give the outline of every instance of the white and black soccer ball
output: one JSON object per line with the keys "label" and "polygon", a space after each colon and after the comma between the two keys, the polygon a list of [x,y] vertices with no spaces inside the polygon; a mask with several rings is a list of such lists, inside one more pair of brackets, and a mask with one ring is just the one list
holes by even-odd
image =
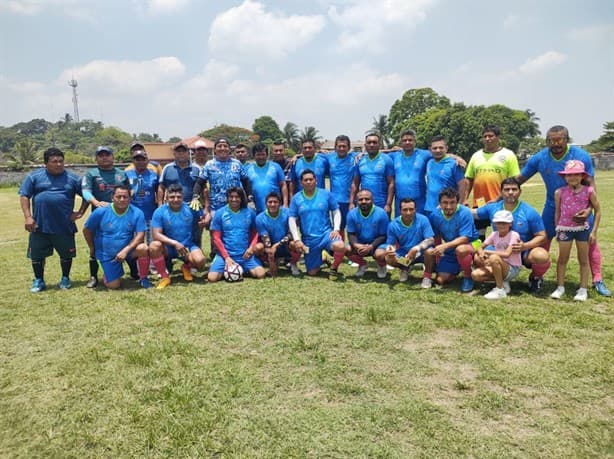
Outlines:
{"label": "white and black soccer ball", "polygon": [[242,266],[238,264],[235,264],[230,266],[226,266],[223,273],[224,279],[229,282],[238,282],[243,280],[243,270]]}

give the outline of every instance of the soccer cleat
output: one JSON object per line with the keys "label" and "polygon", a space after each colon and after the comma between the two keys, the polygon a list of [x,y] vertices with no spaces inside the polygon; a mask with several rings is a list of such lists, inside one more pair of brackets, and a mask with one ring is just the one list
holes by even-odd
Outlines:
{"label": "soccer cleat", "polygon": [[613,295],[612,294],[611,292],[606,286],[602,280],[601,280],[599,281],[598,281],[593,284],[593,288],[597,291],[598,294],[609,297]]}
{"label": "soccer cleat", "polygon": [[144,278],[139,280],[139,283],[142,288],[147,289],[153,287],[153,286],[148,278]]}
{"label": "soccer cleat", "polygon": [[355,277],[362,278],[366,272],[367,270],[367,264],[365,264],[361,266],[358,266],[358,269],[356,270]]}
{"label": "soccer cleat", "polygon": [[193,281],[193,278],[190,267],[189,267],[185,264],[183,264],[181,268],[184,280],[189,282]]}
{"label": "soccer cleat", "polygon": [[37,279],[34,279],[31,287],[30,290],[31,293],[38,293],[46,289],[46,286],[44,280],[39,278],[35,278]]}
{"label": "soccer cleat", "polygon": [[359,267],[358,263],[352,261],[348,259],[346,262],[348,265],[354,268],[358,268]]}
{"label": "soccer cleat", "polygon": [[426,289],[430,289],[432,286],[432,280],[429,278],[423,278],[421,284],[421,288]]}
{"label": "soccer cleat", "polygon": [[386,278],[387,274],[387,267],[385,266],[378,266],[377,269],[377,278],[382,279]]}
{"label": "soccer cleat", "polygon": [[161,279],[156,287],[156,289],[163,289],[167,287],[167,286],[171,284],[171,282],[170,278],[166,277]]}
{"label": "soccer cleat", "polygon": [[530,276],[529,279],[529,289],[531,293],[538,293],[541,291],[543,284],[543,278],[541,277],[536,277]]}
{"label": "soccer cleat", "polygon": [[86,284],[86,287],[89,288],[95,288],[98,284],[98,280],[96,277],[92,276]]}
{"label": "soccer cleat", "polygon": [[402,282],[406,282],[408,279],[408,272],[404,270],[401,270],[399,273],[399,281]]}
{"label": "soccer cleat", "polygon": [[461,292],[466,293],[471,292],[473,289],[474,283],[472,279],[470,278],[463,278],[461,285]]}
{"label": "soccer cleat", "polygon": [[550,296],[553,299],[559,299],[564,295],[565,291],[565,290],[564,286],[558,286],[555,290]]}
{"label": "soccer cleat", "polygon": [[338,270],[336,269],[332,269],[332,267],[329,271],[329,275],[328,276],[329,280],[335,281],[338,280],[339,276]]}
{"label": "soccer cleat", "polygon": [[579,288],[577,291],[575,296],[574,297],[574,301],[586,301],[588,298],[588,293],[586,288]]}
{"label": "soccer cleat", "polygon": [[59,284],[59,288],[65,290],[70,289],[72,286],[69,277],[65,276],[63,276]]}
{"label": "soccer cleat", "polygon": [[503,288],[506,294],[509,294],[511,291],[511,287],[509,282],[507,281],[503,281]]}
{"label": "soccer cleat", "polygon": [[290,264],[290,268],[292,276],[300,276],[301,272],[297,266],[296,264],[292,263]]}
{"label": "soccer cleat", "polygon": [[490,292],[485,295],[484,294],[484,298],[491,300],[504,299],[507,295],[507,294],[504,288],[500,288],[494,287]]}

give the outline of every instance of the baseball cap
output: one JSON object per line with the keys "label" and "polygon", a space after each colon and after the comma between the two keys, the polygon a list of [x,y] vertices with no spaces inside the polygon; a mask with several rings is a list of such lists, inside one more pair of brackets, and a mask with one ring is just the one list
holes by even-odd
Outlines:
{"label": "baseball cap", "polygon": [[229,145],[230,147],[230,143],[228,139],[229,138],[222,137],[220,138],[218,138],[214,143],[214,149],[218,144],[223,143],[225,143]]}
{"label": "baseball cap", "polygon": [[583,174],[587,175],[585,168],[585,166],[583,162],[579,160],[570,160],[565,163],[565,167],[563,171],[558,172],[559,175],[579,174]]}
{"label": "baseball cap", "polygon": [[141,157],[147,158],[147,152],[146,154],[145,150],[139,149],[138,150],[134,150],[132,153],[132,158]]}
{"label": "baseball cap", "polygon": [[193,145],[193,149],[195,150],[199,148],[201,148],[208,149],[208,148],[205,141],[201,140],[197,140]]}
{"label": "baseball cap", "polygon": [[131,143],[130,150],[132,150],[138,147],[139,150],[145,150],[145,148],[143,144],[138,141],[135,141]]}
{"label": "baseball cap", "polygon": [[492,222],[495,223],[499,222],[506,223],[513,223],[514,220],[513,215],[510,211],[504,210],[500,210],[495,213],[492,219]]}
{"label": "baseball cap", "polygon": [[109,154],[113,154],[113,150],[110,147],[106,146],[98,146],[95,152],[96,156],[102,152],[108,152]]}
{"label": "baseball cap", "polygon": [[188,145],[183,142],[180,141],[173,146],[173,150],[175,151],[181,148],[184,148],[185,150],[189,150]]}

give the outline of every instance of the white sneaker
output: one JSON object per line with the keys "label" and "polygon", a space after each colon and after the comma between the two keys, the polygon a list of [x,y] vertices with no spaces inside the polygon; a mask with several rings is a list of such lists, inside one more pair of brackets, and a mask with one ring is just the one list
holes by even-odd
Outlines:
{"label": "white sneaker", "polygon": [[386,265],[386,269],[390,271],[393,271],[395,268],[394,267],[390,265]]}
{"label": "white sneaker", "polygon": [[503,281],[503,288],[506,294],[509,294],[511,291],[511,287],[509,282],[507,281]]}
{"label": "white sneaker", "polygon": [[385,266],[378,266],[377,269],[377,276],[379,279],[383,279],[386,278],[387,274],[387,267]]}
{"label": "white sneaker", "polygon": [[504,298],[508,295],[507,294],[504,288],[500,288],[494,287],[490,292],[483,296],[487,299],[491,300],[495,300]]}
{"label": "white sneaker", "polygon": [[355,277],[361,278],[362,277],[363,277],[367,270],[367,264],[362,265],[357,267],[359,268],[357,270],[355,273]]}
{"label": "white sneaker", "polygon": [[302,273],[301,272],[296,265],[297,264],[290,264],[290,268],[292,276],[298,276]]}
{"label": "white sneaker", "polygon": [[577,291],[575,296],[574,297],[574,301],[586,301],[588,298],[587,288],[579,288]]}
{"label": "white sneaker", "polygon": [[399,273],[399,281],[402,282],[406,282],[408,279],[408,272],[403,270],[402,269]]}
{"label": "white sneaker", "polygon": [[555,290],[550,296],[553,299],[559,299],[564,295],[565,291],[565,290],[564,286],[558,286]]}
{"label": "white sneaker", "polygon": [[432,280],[429,278],[423,278],[421,284],[421,288],[426,289],[430,289],[432,286]]}

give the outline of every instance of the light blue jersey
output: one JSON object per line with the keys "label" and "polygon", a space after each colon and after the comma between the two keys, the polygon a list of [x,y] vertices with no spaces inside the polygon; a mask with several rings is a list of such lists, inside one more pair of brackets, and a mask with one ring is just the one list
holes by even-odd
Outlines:
{"label": "light blue jersey", "polygon": [[463,169],[458,166],[455,159],[446,155],[439,161],[433,159],[427,163],[426,170],[426,184],[427,190],[424,211],[428,213],[435,211],[439,204],[439,193],[447,188],[452,188],[458,190],[458,183],[465,178]]}
{"label": "light blue jersey", "polygon": [[400,203],[403,198],[411,198],[415,200],[417,212],[423,213],[426,199],[426,172],[427,164],[432,158],[431,152],[427,150],[415,149],[409,156],[402,150],[389,153],[393,161],[395,181],[395,215],[400,216]]}
{"label": "light blue jersey", "polygon": [[308,169],[315,173],[317,188],[324,188],[326,175],[328,174],[329,168],[328,161],[325,154],[315,154],[311,161],[308,161],[303,157],[298,158],[290,171],[290,179],[295,185],[294,191],[297,192],[302,191],[301,176],[302,172]]}
{"label": "light blue jersey", "polygon": [[[512,212],[514,219],[511,229],[519,234],[522,241],[526,242],[532,239],[536,233],[545,230],[544,222],[538,212],[524,201],[519,201]],[[477,215],[479,219],[487,219],[492,221],[495,213],[500,210],[505,210],[503,201],[499,201],[490,203],[477,209]],[[493,231],[496,230],[494,223],[493,225]]]}
{"label": "light blue jersey", "polygon": [[349,211],[347,218],[347,225],[346,229],[349,234],[355,234],[357,239],[360,244],[369,244],[379,237],[387,235],[389,220],[387,213],[381,207],[373,206],[370,212],[367,216],[362,215],[360,208],[356,207]]}
{"label": "light blue jersey", "polygon": [[143,211],[146,221],[151,221],[153,213],[157,206],[156,203],[156,196],[159,180],[158,175],[148,168],[140,173],[135,170],[137,169],[130,169],[126,171],[132,190],[132,199],[131,204]]}
{"label": "light blue jersey", "polygon": [[411,249],[426,239],[434,237],[434,232],[428,218],[421,214],[415,213],[414,219],[410,225],[405,225],[400,216],[394,219],[389,225],[387,235],[386,246],[391,245],[396,247],[397,254],[403,256],[408,253]]}
{"label": "light blue jersey", "polygon": [[241,180],[248,178],[242,163],[234,158],[230,158],[226,161],[219,161],[216,157],[206,162],[201,171],[200,177],[209,183],[210,203],[211,210],[217,210],[225,206],[227,201],[226,193],[229,188],[236,187],[242,187]]}
{"label": "light blue jersey", "polygon": [[345,157],[341,158],[336,151],[330,153],[326,156],[329,166],[330,190],[338,203],[349,203],[350,199],[350,191],[355,172],[355,164],[356,152],[349,152]]}
{"label": "light blue jersey", "polygon": [[360,181],[360,185],[359,189],[363,189],[371,191],[373,198],[373,203],[379,207],[385,207],[388,195],[388,179],[394,178],[394,166],[391,158],[380,152],[372,159],[367,155],[363,156],[358,162],[355,173],[355,177],[359,177]]}
{"label": "light blue jersey", "polygon": [[279,164],[268,160],[263,166],[259,166],[255,163],[250,163],[245,167],[247,176],[250,181],[257,213],[263,212],[266,208],[266,196],[272,192],[277,192],[281,197],[280,183],[285,182],[285,175]]}
{"label": "light blue jersey", "polygon": [[153,214],[151,226],[153,230],[155,228],[161,229],[163,234],[189,248],[193,243],[193,224],[195,219],[200,219],[199,214],[195,214],[191,209],[188,204],[184,203],[177,212],[173,211],[168,203],[158,208],[157,208]]}
{"label": "light blue jersey", "polygon": [[236,212],[232,211],[227,204],[217,211],[212,219],[211,226],[211,231],[221,231],[221,236],[224,246],[230,257],[236,260],[240,259],[244,254],[248,247],[250,242],[251,232],[256,230],[255,224],[256,216],[255,212],[249,208],[244,208]]}
{"label": "light blue jersey", "polygon": [[289,209],[281,207],[277,216],[278,217],[272,217],[267,210],[257,215],[256,220],[256,227],[260,237],[267,236],[270,238],[272,244],[277,243],[289,233],[289,227],[288,223],[289,217]]}
{"label": "light blue jersey", "polygon": [[312,241],[318,240],[327,235],[332,231],[332,227],[330,217],[330,212],[339,208],[338,204],[330,192],[324,189],[316,188],[315,193],[312,197],[307,197],[304,192],[296,193],[291,200],[290,209],[290,216],[299,219],[302,240],[309,246]]}

